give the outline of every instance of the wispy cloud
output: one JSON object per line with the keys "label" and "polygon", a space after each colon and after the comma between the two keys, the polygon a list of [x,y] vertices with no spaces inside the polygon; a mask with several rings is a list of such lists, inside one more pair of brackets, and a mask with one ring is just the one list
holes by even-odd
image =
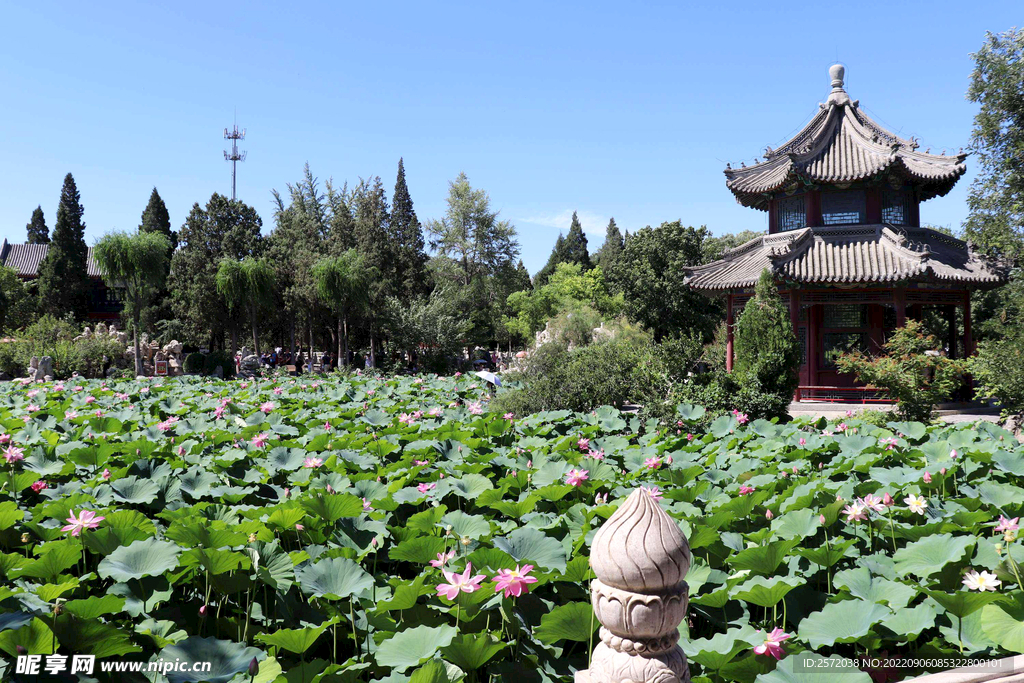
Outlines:
{"label": "wispy cloud", "polygon": [[[561,230],[568,230],[571,224],[573,209],[567,209],[555,214],[539,215],[515,219],[519,221],[554,228]],[[610,217],[587,211],[575,210],[585,233],[597,235],[604,235]]]}

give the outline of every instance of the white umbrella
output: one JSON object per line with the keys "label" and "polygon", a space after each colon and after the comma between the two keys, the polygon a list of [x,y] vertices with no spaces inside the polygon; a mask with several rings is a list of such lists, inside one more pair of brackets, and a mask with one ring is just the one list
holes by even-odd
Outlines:
{"label": "white umbrella", "polygon": [[478,371],[474,373],[474,374],[482,379],[487,382],[495,385],[496,386],[502,386],[500,377],[496,374],[488,371]]}

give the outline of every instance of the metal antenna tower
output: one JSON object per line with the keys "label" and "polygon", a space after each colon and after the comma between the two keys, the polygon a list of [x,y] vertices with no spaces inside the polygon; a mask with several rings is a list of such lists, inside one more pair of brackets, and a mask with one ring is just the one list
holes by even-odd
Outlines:
{"label": "metal antenna tower", "polygon": [[237,147],[237,141],[245,139],[246,130],[244,129],[240,132],[236,124],[234,124],[232,130],[224,129],[224,138],[231,141],[231,151],[224,150],[224,159],[232,162],[232,192],[231,199],[236,201],[236,166],[238,161],[245,161],[247,153],[244,151],[239,151]]}

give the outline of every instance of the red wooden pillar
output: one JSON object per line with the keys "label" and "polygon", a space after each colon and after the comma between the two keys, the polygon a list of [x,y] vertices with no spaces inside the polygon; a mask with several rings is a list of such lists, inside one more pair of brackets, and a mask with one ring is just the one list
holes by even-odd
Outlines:
{"label": "red wooden pillar", "polygon": [[726,369],[730,374],[733,370],[733,352],[734,348],[733,331],[733,294],[729,293],[727,297],[727,318],[726,322],[727,328],[727,346]]}
{"label": "red wooden pillar", "polygon": [[953,359],[958,358],[958,347],[956,317],[956,305],[946,305],[945,310],[947,319],[948,331],[949,349],[948,358]]}
{"label": "red wooden pillar", "polygon": [[963,296],[964,333],[964,338],[963,342],[964,348],[964,358],[974,355],[974,349],[972,333],[971,306],[970,292],[966,291]]}
{"label": "red wooden pillar", "polygon": [[[799,325],[800,303],[800,293],[798,289],[794,288],[790,290],[790,313],[792,329],[795,337],[799,338]],[[794,396],[794,401],[800,402],[801,398],[801,391],[798,383]]]}
{"label": "red wooden pillar", "polygon": [[810,386],[815,386],[819,385],[818,374],[819,334],[819,329],[820,321],[819,317],[820,305],[811,305],[808,309],[807,325],[808,337],[808,382]]}
{"label": "red wooden pillar", "polygon": [[901,327],[905,326],[906,320],[906,293],[905,289],[901,287],[897,287],[894,292],[894,303],[896,315],[896,319],[897,327]]}

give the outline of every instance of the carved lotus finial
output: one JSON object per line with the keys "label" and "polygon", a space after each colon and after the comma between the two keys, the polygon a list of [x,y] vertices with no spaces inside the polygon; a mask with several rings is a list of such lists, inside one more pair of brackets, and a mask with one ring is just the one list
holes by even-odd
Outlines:
{"label": "carved lotus finial", "polygon": [[591,564],[598,578],[605,584],[626,590],[657,593],[678,585],[684,578],[690,567],[691,557],[688,542],[676,523],[646,491],[637,488],[599,530],[595,536],[591,552]]}

